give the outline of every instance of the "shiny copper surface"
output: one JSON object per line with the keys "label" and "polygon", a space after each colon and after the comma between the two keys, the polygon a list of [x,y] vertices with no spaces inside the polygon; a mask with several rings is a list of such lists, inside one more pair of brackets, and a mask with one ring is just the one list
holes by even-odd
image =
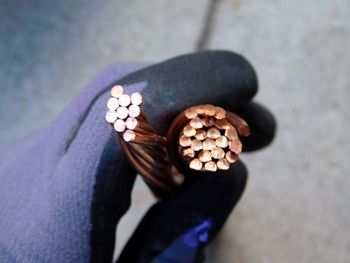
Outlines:
{"label": "shiny copper surface", "polygon": [[107,108],[114,111],[119,107],[119,103],[117,98],[112,97],[112,98],[109,99],[107,103]]}
{"label": "shiny copper surface", "polygon": [[112,110],[108,110],[106,113],[106,114],[105,118],[108,123],[114,123],[117,119],[118,118],[116,112]]}
{"label": "shiny copper surface", "polygon": [[[114,128],[119,134],[118,138],[122,149],[129,161],[138,173],[142,175],[145,180],[157,196],[162,197],[169,195],[178,184],[183,182],[183,177],[175,168],[170,161],[166,147],[167,143],[167,138],[157,134],[155,130],[149,125],[146,115],[141,111],[142,98],[141,94],[136,92],[130,96],[124,93],[123,87],[117,85],[112,88],[111,93],[112,97],[107,102],[107,106],[106,121],[113,124]],[[187,150],[183,154],[191,158],[194,156],[192,152]],[[187,137],[187,145],[191,145],[192,140]]]}
{"label": "shiny copper surface", "polygon": [[116,85],[111,90],[111,97],[107,102],[106,121],[112,124],[119,135],[119,141],[122,149],[128,159],[137,172],[142,175],[151,188],[158,196],[163,197],[173,192],[176,187],[183,182],[184,177],[179,171],[180,164],[178,160],[182,159],[189,168],[198,171],[214,172],[219,169],[226,170],[238,159],[238,155],[242,150],[242,145],[239,136],[248,136],[250,132],[248,125],[242,118],[235,114],[213,105],[201,105],[188,108],[176,117],[168,131],[167,137],[160,135],[149,125],[145,113],[141,110],[142,96],[136,92],[130,96],[124,93],[123,87]]}
{"label": "shiny copper surface", "polygon": [[119,85],[116,85],[112,87],[111,92],[112,97],[119,98],[123,93],[123,87]]}
{"label": "shiny copper surface", "polygon": [[133,104],[128,107],[128,112],[129,116],[133,117],[135,118],[139,116],[141,111],[140,107],[137,105],[133,105]]}
{"label": "shiny copper surface", "polygon": [[141,105],[143,99],[140,93],[136,92],[132,94],[131,97],[131,103],[134,105]]}
{"label": "shiny copper surface", "polygon": [[242,144],[240,140],[240,136],[248,136],[250,132],[248,124],[236,114],[226,111],[222,108],[211,105],[199,105],[187,109],[176,117],[168,132],[168,139],[170,144],[172,140],[177,140],[178,144],[178,153],[191,169],[203,171],[209,171],[213,172],[218,169],[225,170],[229,169],[230,165],[236,161],[242,150]]}
{"label": "shiny copper surface", "polygon": [[119,119],[115,121],[114,124],[114,129],[118,132],[124,132],[126,128],[126,124],[125,124],[124,120]]}
{"label": "shiny copper surface", "polygon": [[131,101],[131,100],[130,96],[126,94],[122,94],[119,99],[119,104],[124,107],[126,107],[130,105]]}

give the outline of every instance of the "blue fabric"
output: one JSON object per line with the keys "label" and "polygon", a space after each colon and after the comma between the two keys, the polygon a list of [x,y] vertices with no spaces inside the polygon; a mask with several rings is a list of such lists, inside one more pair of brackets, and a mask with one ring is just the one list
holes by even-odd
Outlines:
{"label": "blue fabric", "polygon": [[[106,102],[109,96],[107,88],[124,76],[122,83],[129,84],[127,92],[147,90],[143,106],[151,125],[161,134],[165,134],[168,126],[176,113],[195,104],[211,103],[232,109],[244,106],[246,120],[253,127],[250,141],[245,141],[245,145],[251,145],[250,150],[260,148],[268,144],[273,137],[275,125],[270,113],[253,103],[246,105],[257,91],[256,75],[250,64],[238,54],[222,51],[209,51],[177,57],[129,75],[145,65],[125,64],[115,65],[96,78],[87,88],[52,124],[0,150],[0,262],[67,262],[110,261],[114,243],[114,231],[119,219],[130,205],[130,193],[136,174],[122,157],[112,126],[105,123]],[[186,172],[186,182],[173,197],[154,205],[146,214],[122,252],[118,262],[149,262],[154,259],[158,262],[191,262],[197,258],[204,244],[217,234],[240,197],[246,184],[247,170],[241,161],[237,161],[229,170],[215,173],[198,173],[191,171]],[[208,218],[195,227],[191,227],[203,218]],[[263,127],[270,127],[267,131]],[[216,93],[212,96],[214,88]]]}
{"label": "blue fabric", "polygon": [[[96,172],[104,147],[113,134],[112,127],[106,124],[104,117],[106,109],[105,105],[109,95],[104,89],[120,78],[145,66],[140,64],[126,63],[120,63],[109,68],[91,82],[83,93],[65,109],[52,124],[28,136],[1,149],[0,158],[0,262],[88,262],[90,255],[90,241],[91,223],[90,212],[94,189]],[[140,91],[145,87],[144,83],[138,83],[127,88],[128,92]],[[77,129],[84,112],[89,108],[92,103],[88,115]],[[95,98],[99,93],[103,93],[96,101]]]}
{"label": "blue fabric", "polygon": [[206,244],[209,240],[209,233],[212,227],[212,222],[210,219],[206,219],[201,223],[194,227],[186,233],[179,237],[173,242],[158,256],[151,262],[154,263],[190,263],[195,262],[196,257],[199,250],[202,245]]}

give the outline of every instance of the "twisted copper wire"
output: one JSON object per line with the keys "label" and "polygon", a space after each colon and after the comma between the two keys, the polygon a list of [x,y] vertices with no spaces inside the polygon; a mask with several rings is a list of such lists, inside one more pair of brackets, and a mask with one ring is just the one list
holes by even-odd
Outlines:
{"label": "twisted copper wire", "polygon": [[[172,165],[169,159],[166,147],[167,139],[158,135],[154,132],[153,134],[146,134],[140,133],[136,136],[134,141],[126,142],[121,135],[119,137],[119,141],[126,156],[132,165],[139,174],[143,176],[147,183],[158,192],[172,192],[172,188],[177,187],[172,175]],[[145,121],[141,125],[148,125]]]}
{"label": "twisted copper wire", "polygon": [[149,124],[146,115],[141,111],[142,96],[138,93],[134,93],[130,96],[125,94],[122,87],[118,85],[113,87],[111,93],[112,97],[107,103],[108,110],[106,116],[106,121],[112,124],[117,132],[121,147],[127,158],[136,171],[142,176],[156,195],[162,198],[172,193],[175,188],[183,181],[183,176],[179,171],[182,164],[180,159],[193,170],[213,172],[219,169],[227,170],[237,159],[243,147],[238,136],[248,136],[250,131],[246,122],[236,114],[228,112],[221,108],[211,105],[200,105],[189,108],[182,112],[176,117],[168,130],[167,137],[160,136]]}
{"label": "twisted copper wire", "polygon": [[[199,171],[209,171],[214,172],[218,169],[225,170],[229,169],[230,165],[236,161],[242,150],[242,144],[238,136],[249,136],[250,132],[249,126],[244,120],[234,113],[226,111],[223,109],[209,104],[207,105],[201,105],[192,107],[185,110],[176,117],[169,129],[167,137],[171,148],[177,147],[177,153],[190,168]],[[176,155],[169,150],[172,160],[176,159]]]}

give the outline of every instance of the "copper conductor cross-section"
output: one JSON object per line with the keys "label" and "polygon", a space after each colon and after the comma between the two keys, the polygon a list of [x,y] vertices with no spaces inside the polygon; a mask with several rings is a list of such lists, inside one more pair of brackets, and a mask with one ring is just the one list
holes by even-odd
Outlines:
{"label": "copper conductor cross-section", "polygon": [[142,102],[142,95],[136,91],[130,95],[124,93],[123,87],[119,85],[114,85],[111,90],[111,97],[107,102],[107,108],[108,110],[105,116],[107,122],[111,123],[116,131],[120,134],[124,141],[129,142],[153,144],[160,144],[164,145],[166,141],[166,138],[158,135],[155,132],[148,124],[143,112],[141,110],[140,106]]}
{"label": "copper conductor cross-section", "polygon": [[250,131],[246,122],[235,114],[213,105],[201,105],[188,108],[175,119],[168,131],[167,137],[158,134],[149,124],[145,114],[141,109],[142,97],[140,93],[125,94],[122,86],[116,84],[111,91],[111,96],[108,100],[105,118],[107,122],[111,124],[118,135],[120,145],[125,155],[137,172],[141,174],[155,194],[160,197],[169,196],[185,177],[180,173],[179,155],[189,168],[198,171],[214,172],[218,170],[227,170],[237,159],[242,150],[242,144],[239,136],[248,136]]}
{"label": "copper conductor cross-section", "polygon": [[199,105],[187,109],[176,118],[168,132],[168,140],[174,139],[175,130],[179,131],[177,139],[178,145],[178,152],[182,158],[188,165],[192,169],[202,171],[207,171],[214,172],[218,170],[227,170],[237,159],[242,150],[242,144],[239,138],[241,136],[248,136],[250,132],[248,124],[241,118],[235,114],[218,107],[211,105]]}
{"label": "copper conductor cross-section", "polygon": [[[142,98],[141,94],[137,92],[132,93],[131,95],[125,94],[122,86],[118,85],[111,88],[111,97],[107,102],[107,111],[105,117],[107,122],[112,124],[114,128],[117,132],[120,144],[123,151],[129,161],[138,173],[141,174],[150,187],[157,196],[162,197],[168,196],[181,181],[178,179],[182,176],[177,171],[170,161],[166,146],[167,142],[167,138],[157,134],[155,130],[150,126],[145,115],[141,110]],[[186,147],[191,146],[193,140],[189,137],[183,136],[181,139],[181,146]],[[184,150],[183,155],[190,158],[195,156],[194,151],[190,148]],[[191,136],[197,131],[189,125],[189,135]],[[197,144],[203,144],[198,140]]]}

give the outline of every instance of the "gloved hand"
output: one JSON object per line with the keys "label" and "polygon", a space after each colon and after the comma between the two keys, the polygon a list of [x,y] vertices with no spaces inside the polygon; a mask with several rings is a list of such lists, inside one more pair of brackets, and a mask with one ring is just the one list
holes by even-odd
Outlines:
{"label": "gloved hand", "polygon": [[[251,136],[242,139],[244,150],[255,150],[263,147],[271,142],[275,131],[275,122],[272,116],[265,108],[251,101],[257,90],[257,78],[251,65],[242,57],[234,53],[221,51],[211,51],[181,56],[161,63],[149,66],[135,63],[121,63],[112,66],[92,81],[84,92],[73,101],[52,124],[2,149],[0,155],[0,262],[111,262],[112,258],[116,225],[130,205],[130,195],[136,174],[123,155],[111,125],[105,122],[106,103],[111,86],[117,83],[127,86],[127,92],[140,91],[145,99],[142,106],[152,126],[163,136],[172,120],[181,110],[193,105],[210,103],[234,112],[244,118],[251,127]],[[147,213],[122,252],[118,262],[196,262],[201,260],[204,247],[218,232],[243,192],[247,178],[246,167],[238,160],[229,170],[212,173],[199,173],[188,180],[176,195],[164,201],[156,203]]]}

